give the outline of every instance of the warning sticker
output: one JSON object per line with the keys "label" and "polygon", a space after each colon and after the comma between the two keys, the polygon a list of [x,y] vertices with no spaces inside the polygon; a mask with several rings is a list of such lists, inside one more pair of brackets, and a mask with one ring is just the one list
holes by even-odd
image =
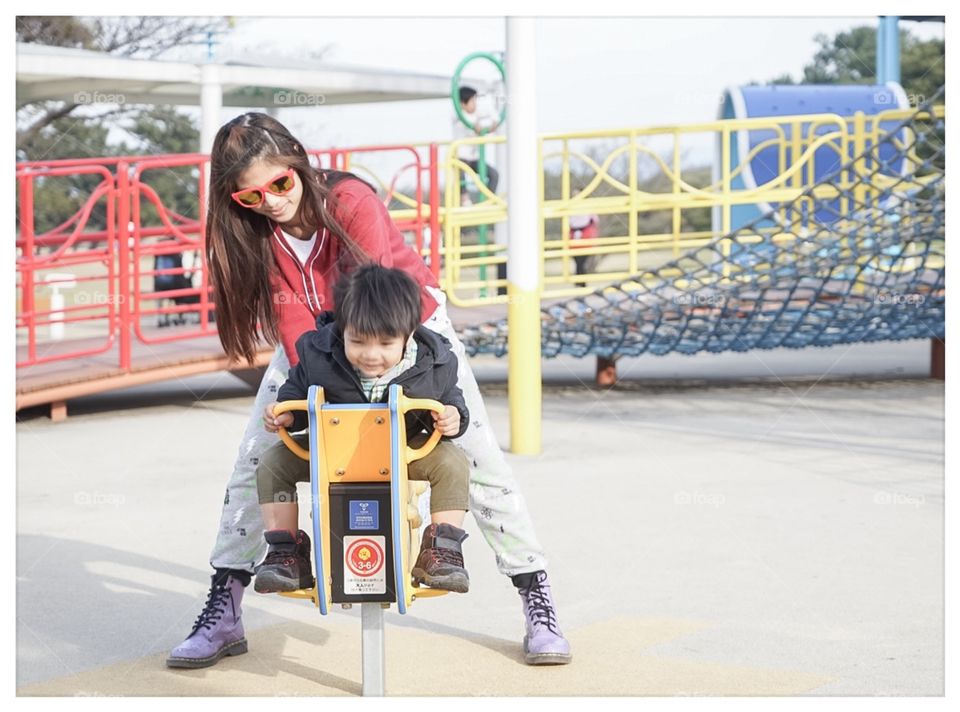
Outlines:
{"label": "warning sticker", "polygon": [[344,553],[344,576],[343,589],[345,594],[355,595],[364,594],[386,594],[385,547],[385,536],[371,535],[369,536],[347,536],[343,537]]}

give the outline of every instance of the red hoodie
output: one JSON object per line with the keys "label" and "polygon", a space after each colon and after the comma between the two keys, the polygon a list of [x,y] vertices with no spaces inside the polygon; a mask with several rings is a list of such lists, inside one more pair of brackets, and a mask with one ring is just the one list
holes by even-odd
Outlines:
{"label": "red hoodie", "polygon": [[[341,246],[334,234],[322,226],[318,230],[317,240],[305,264],[301,263],[276,223],[270,245],[278,268],[272,279],[275,310],[279,326],[280,340],[292,367],[297,363],[296,341],[304,332],[316,329],[316,317],[325,310],[334,309],[332,290],[339,275],[336,264]],[[438,287],[438,283],[417,252],[405,243],[402,234],[393,222],[379,197],[361,179],[345,178],[336,183],[331,190],[337,202],[332,216],[364,252],[384,267],[402,269],[423,287]],[[426,289],[422,289],[422,322],[432,315],[438,304]]]}

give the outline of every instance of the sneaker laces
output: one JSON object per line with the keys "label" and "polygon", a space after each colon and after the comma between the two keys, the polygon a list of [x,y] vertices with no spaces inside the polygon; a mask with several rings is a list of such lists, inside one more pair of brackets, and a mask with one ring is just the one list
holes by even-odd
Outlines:
{"label": "sneaker laces", "polygon": [[202,628],[211,629],[222,617],[225,612],[227,601],[230,596],[230,592],[225,582],[220,583],[214,583],[211,587],[203,610],[196,620],[189,636],[191,636]]}
{"label": "sneaker laces", "polygon": [[544,626],[556,635],[560,635],[557,625],[556,615],[549,597],[549,584],[545,583],[546,579],[546,574],[537,573],[529,588],[519,590],[526,600],[528,615],[534,624]]}

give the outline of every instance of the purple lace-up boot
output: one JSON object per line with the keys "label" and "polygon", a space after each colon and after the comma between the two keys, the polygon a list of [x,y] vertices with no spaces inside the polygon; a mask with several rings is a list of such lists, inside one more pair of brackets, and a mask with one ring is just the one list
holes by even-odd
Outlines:
{"label": "purple lace-up boot", "polygon": [[233,574],[224,575],[219,572],[212,577],[212,584],[204,607],[187,638],[172,650],[166,662],[168,667],[181,668],[199,668],[211,666],[226,655],[239,655],[247,652],[248,644],[244,636],[240,604],[243,596],[244,582]]}
{"label": "purple lace-up boot", "polygon": [[525,661],[530,665],[549,664],[566,664],[572,661],[569,642],[564,638],[559,627],[546,572],[542,571],[516,575],[511,577],[523,601],[526,624],[526,633],[523,643]]}

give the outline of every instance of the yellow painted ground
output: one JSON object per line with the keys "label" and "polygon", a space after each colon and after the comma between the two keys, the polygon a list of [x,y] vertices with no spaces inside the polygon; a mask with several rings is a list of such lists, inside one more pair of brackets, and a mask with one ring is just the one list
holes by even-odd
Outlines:
{"label": "yellow painted ground", "polygon": [[[519,641],[480,636],[458,637],[387,624],[387,693],[394,696],[605,696],[748,695],[771,696],[803,694],[833,680],[829,677],[802,670],[776,670],[679,659],[644,653],[646,648],[708,627],[700,622],[662,619],[618,618],[566,632],[575,658],[570,665],[530,667],[523,662]],[[216,666],[198,670],[169,670],[165,665],[165,653],[19,688],[19,696],[104,695],[108,696],[357,695],[361,693],[359,621],[339,621],[330,617],[320,625],[285,624],[249,633],[250,650],[246,655],[224,658]]]}

